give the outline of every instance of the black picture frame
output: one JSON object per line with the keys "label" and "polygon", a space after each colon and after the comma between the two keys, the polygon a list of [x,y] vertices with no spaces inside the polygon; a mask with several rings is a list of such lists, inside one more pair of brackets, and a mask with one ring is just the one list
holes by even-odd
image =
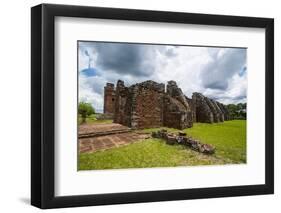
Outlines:
{"label": "black picture frame", "polygon": [[[37,207],[45,209],[50,208],[70,207],[114,204],[148,202],[176,200],[206,198],[268,194],[274,193],[274,20],[270,18],[264,18],[233,16],[201,14],[172,12],[107,8],[97,7],[74,6],[46,4],[42,4],[31,8],[31,126],[31,204]],[[54,144],[55,128],[55,75],[54,62],[55,58],[54,29],[54,21],[57,16],[68,17],[93,18],[120,20],[124,20],[154,22],[191,24],[244,27],[257,28],[264,28],[266,33],[265,63],[265,92],[266,96],[265,125],[265,184],[260,185],[230,186],[209,188],[187,189],[168,190],[121,193],[65,196],[55,197],[54,192],[55,187],[54,152],[55,148]]]}

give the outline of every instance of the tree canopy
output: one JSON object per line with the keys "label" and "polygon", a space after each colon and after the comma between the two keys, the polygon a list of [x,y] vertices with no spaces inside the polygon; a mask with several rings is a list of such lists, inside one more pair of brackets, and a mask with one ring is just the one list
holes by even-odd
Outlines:
{"label": "tree canopy", "polygon": [[229,112],[230,119],[246,119],[246,113],[247,115],[246,111],[247,105],[246,103],[240,103],[236,104],[231,104],[227,105],[227,108]]}
{"label": "tree canopy", "polygon": [[86,120],[87,116],[89,116],[93,114],[95,114],[95,110],[91,104],[89,103],[83,102],[79,102],[78,108],[78,112],[81,116],[82,117],[82,121],[83,123],[87,121]]}

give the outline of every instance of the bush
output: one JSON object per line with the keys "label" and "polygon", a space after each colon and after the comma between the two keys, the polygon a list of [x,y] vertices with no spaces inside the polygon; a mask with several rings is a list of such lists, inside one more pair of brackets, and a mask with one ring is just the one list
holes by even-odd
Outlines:
{"label": "bush", "polygon": [[82,118],[82,123],[85,123],[86,121],[86,117],[89,116],[93,114],[95,114],[95,110],[94,109],[90,103],[83,102],[79,102],[78,111],[79,115],[80,114]]}

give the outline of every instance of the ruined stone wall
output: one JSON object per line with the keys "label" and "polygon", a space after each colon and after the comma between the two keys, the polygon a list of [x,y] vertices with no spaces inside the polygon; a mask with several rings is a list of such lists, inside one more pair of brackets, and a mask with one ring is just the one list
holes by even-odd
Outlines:
{"label": "ruined stone wall", "polygon": [[143,128],[147,128],[158,127],[163,126],[163,100],[165,92],[165,85],[156,83],[152,81],[148,81],[130,86],[131,87],[125,87],[123,81],[119,80],[117,84],[116,91],[116,100],[115,107],[114,122],[122,124],[130,127],[136,129]]}
{"label": "ruined stone wall", "polygon": [[193,93],[192,98],[193,102],[195,106],[196,114],[196,122],[208,123],[219,122],[224,122],[225,120],[229,120],[229,118],[228,111],[224,105],[214,100],[204,96],[200,93]]}
{"label": "ruined stone wall", "polygon": [[217,104],[221,110],[224,116],[224,121],[226,121],[230,119],[229,117],[229,113],[227,108],[226,107],[226,106],[219,102],[217,102]]}
{"label": "ruined stone wall", "polygon": [[115,100],[113,106],[114,118],[114,122],[128,126],[135,129],[146,128],[159,127],[163,126],[180,129],[188,128],[192,127],[193,122],[201,122],[205,123],[222,122],[229,119],[228,109],[222,104],[206,97],[199,93],[193,93],[192,99],[185,96],[182,91],[177,85],[175,81],[169,81],[167,85],[167,90],[165,93],[165,85],[157,83],[153,81],[147,81],[133,85],[129,87],[125,86],[123,81],[118,80],[115,91],[112,93],[112,87],[114,90],[114,85],[108,83],[105,88],[106,94],[110,94],[105,97],[106,104],[105,105],[105,109],[110,109],[111,105],[109,101],[113,96]]}
{"label": "ruined stone wall", "polygon": [[147,128],[158,127],[163,126],[163,101],[165,90],[165,84],[159,84],[155,82],[151,81],[145,81],[145,82],[131,86],[129,89],[132,95],[132,107],[131,128]]}
{"label": "ruined stone wall", "polygon": [[214,106],[216,110],[218,119],[218,122],[224,122],[224,115],[217,103],[218,103],[218,102],[211,99],[210,99]]}
{"label": "ruined stone wall", "polygon": [[117,123],[118,123],[131,127],[131,112],[132,100],[132,96],[128,88],[124,86],[124,82],[120,80],[118,80],[116,88],[116,98],[115,105],[114,122]]}
{"label": "ruined stone wall", "polygon": [[165,95],[164,102],[164,111],[163,124],[164,126],[173,128],[182,129],[191,127],[193,123],[191,121],[190,123],[191,112],[186,110],[185,106],[179,101],[176,99],[168,95]]}
{"label": "ruined stone wall", "polygon": [[196,106],[194,100],[189,98],[186,96],[185,97],[188,103],[191,110],[192,116],[192,120],[193,122],[197,122],[196,117]]}
{"label": "ruined stone wall", "polygon": [[185,97],[185,96],[182,91],[177,85],[175,81],[168,81],[167,88],[167,95],[168,95],[176,99],[184,105],[186,109],[190,111],[190,108],[188,103]]}
{"label": "ruined stone wall", "polygon": [[197,122],[212,123],[214,122],[214,116],[210,107],[206,101],[205,97],[200,93],[193,93],[192,98],[194,102],[196,109],[196,120]]}
{"label": "ruined stone wall", "polygon": [[192,127],[193,123],[192,112],[188,102],[185,96],[182,91],[177,85],[175,81],[168,81],[165,102],[164,124],[164,126],[172,127],[180,129],[188,128]]}
{"label": "ruined stone wall", "polygon": [[220,122],[220,116],[218,111],[212,100],[206,97],[204,97],[206,102],[210,108],[210,111],[211,109],[213,115],[213,119],[215,123]]}
{"label": "ruined stone wall", "polygon": [[104,88],[104,114],[114,114],[115,107],[115,103],[116,99],[115,94],[114,84],[110,83],[109,84],[108,82]]}

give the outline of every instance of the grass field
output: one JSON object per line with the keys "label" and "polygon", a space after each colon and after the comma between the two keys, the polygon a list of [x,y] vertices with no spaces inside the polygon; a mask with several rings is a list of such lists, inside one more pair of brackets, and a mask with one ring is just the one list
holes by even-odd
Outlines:
{"label": "grass field", "polygon": [[[86,118],[86,123],[89,124],[94,124],[105,123],[103,124],[111,123],[114,121],[109,119],[105,120],[100,120],[96,119],[96,118],[95,114],[93,114],[89,116]],[[79,125],[82,124],[82,118],[79,114],[78,121]]]}
{"label": "grass field", "polygon": [[[200,140],[201,142],[211,144],[216,147],[216,152],[212,155],[208,155],[202,154],[179,145],[167,145],[163,140],[157,139],[148,139],[141,142],[122,147],[116,148],[110,150],[102,151],[90,154],[80,154],[79,159],[79,170],[106,169],[129,168],[165,167],[183,166],[206,165],[229,164],[233,164],[246,163],[246,120],[233,120],[215,124],[209,124],[195,123],[193,127],[184,130],[188,135]],[[157,129],[145,129],[144,132],[151,132]],[[179,131],[174,129],[167,129],[170,131]]]}

